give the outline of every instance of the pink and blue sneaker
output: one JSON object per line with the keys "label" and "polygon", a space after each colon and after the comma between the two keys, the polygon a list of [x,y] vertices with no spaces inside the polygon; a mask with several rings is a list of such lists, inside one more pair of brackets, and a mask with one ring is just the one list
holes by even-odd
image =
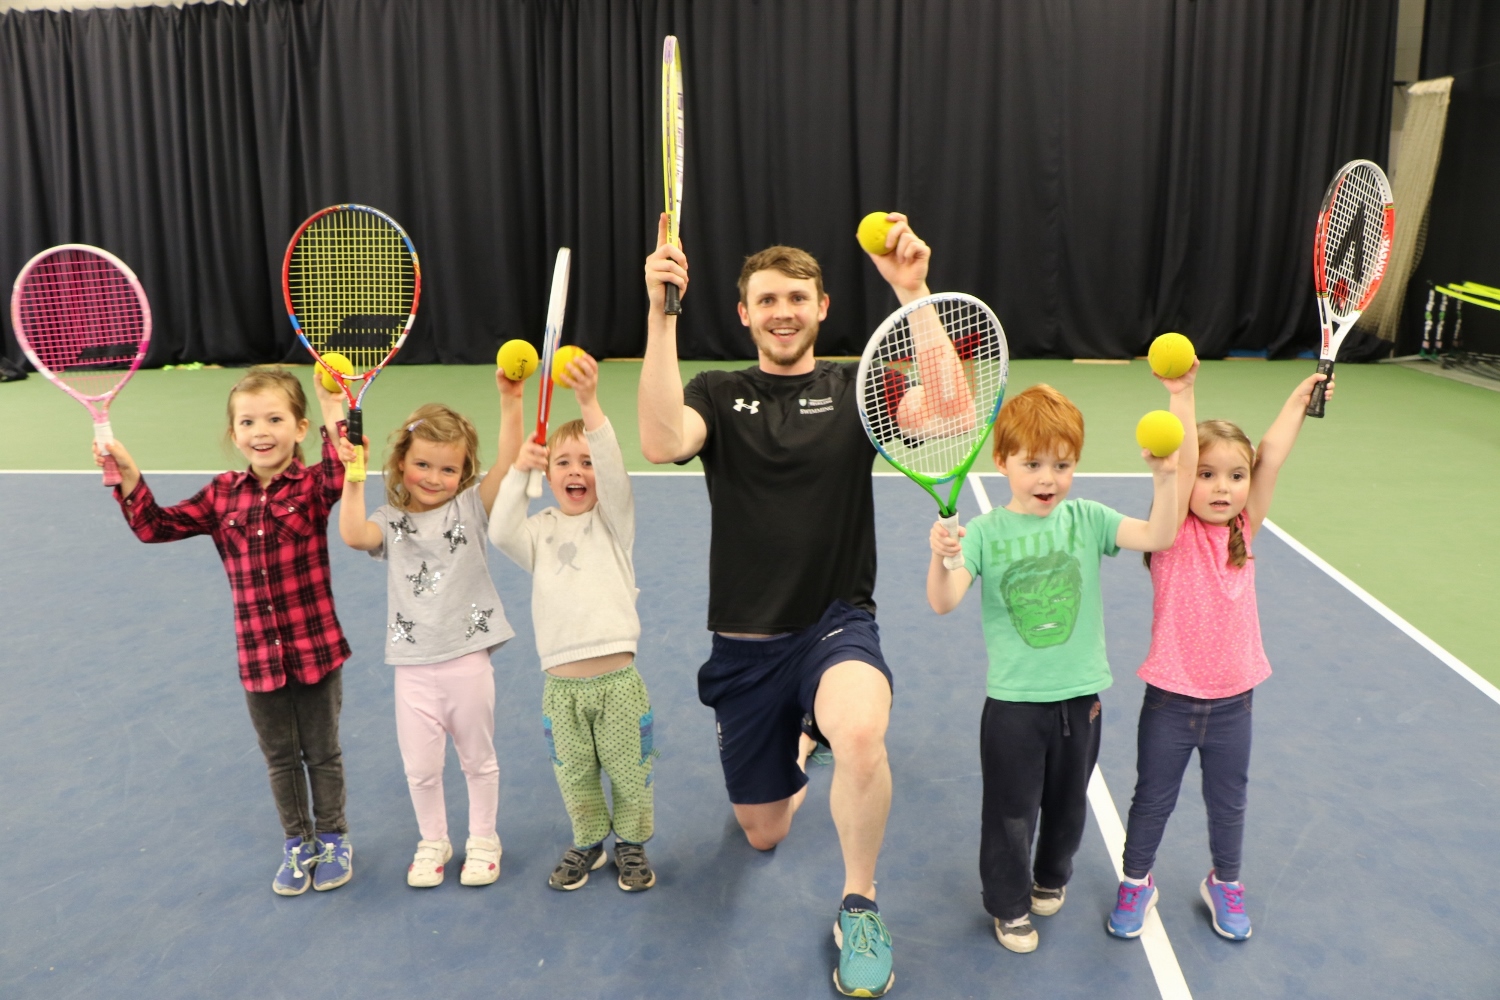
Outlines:
{"label": "pink and blue sneaker", "polygon": [[1123,880],[1118,889],[1116,904],[1107,921],[1107,931],[1114,936],[1133,940],[1142,933],[1145,919],[1157,902],[1157,892],[1152,876],[1148,873],[1147,880],[1139,885]]}
{"label": "pink and blue sneaker", "polygon": [[1252,928],[1244,906],[1244,888],[1241,882],[1217,882],[1214,871],[1210,872],[1200,886],[1200,894],[1212,911],[1213,929],[1221,936],[1230,940],[1245,940],[1251,936]]}

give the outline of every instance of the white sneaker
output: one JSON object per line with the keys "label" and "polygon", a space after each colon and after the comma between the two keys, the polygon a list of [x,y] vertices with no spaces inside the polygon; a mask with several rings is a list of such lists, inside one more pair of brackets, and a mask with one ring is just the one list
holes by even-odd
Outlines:
{"label": "white sneaker", "polygon": [[466,841],[465,856],[461,871],[461,884],[475,886],[487,885],[496,881],[500,874],[501,843],[498,838],[479,838],[470,836]]}
{"label": "white sneaker", "polygon": [[428,888],[441,884],[444,878],[444,866],[452,857],[451,843],[445,839],[440,841],[419,840],[416,852],[408,870],[407,882],[410,886]]}

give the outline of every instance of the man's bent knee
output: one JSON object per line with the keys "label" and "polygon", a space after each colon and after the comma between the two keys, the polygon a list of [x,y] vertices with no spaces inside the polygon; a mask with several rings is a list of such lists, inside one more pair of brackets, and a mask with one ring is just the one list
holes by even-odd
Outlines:
{"label": "man's bent knee", "polygon": [[790,799],[774,803],[734,806],[735,815],[751,846],[760,851],[768,851],[776,847],[789,834],[793,812]]}

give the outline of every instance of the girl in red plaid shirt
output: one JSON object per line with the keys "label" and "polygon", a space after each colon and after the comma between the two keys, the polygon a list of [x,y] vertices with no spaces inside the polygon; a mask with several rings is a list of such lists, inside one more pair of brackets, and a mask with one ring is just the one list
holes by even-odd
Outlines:
{"label": "girl in red plaid shirt", "polygon": [[160,508],[128,451],[118,440],[107,446],[123,477],[114,493],[132,530],[143,542],[164,542],[210,534],[225,565],[232,593],[241,679],[285,834],[283,859],[271,886],[281,896],[334,888],[350,880],[353,853],[345,815],[345,785],[338,731],[343,663],[351,653],[335,613],[327,545],[327,521],[343,487],[344,469],[336,451],[343,401],[315,384],[323,419],[321,461],[312,467],[303,464],[301,445],[310,428],[305,392],[296,376],[277,367],[255,367],[231,389],[228,403],[229,437],[250,464],[246,470],[222,473],[186,502]]}

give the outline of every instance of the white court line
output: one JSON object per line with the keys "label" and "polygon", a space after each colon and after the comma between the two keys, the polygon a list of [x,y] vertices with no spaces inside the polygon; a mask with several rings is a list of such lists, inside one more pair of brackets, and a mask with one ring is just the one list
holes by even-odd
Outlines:
{"label": "white court line", "polygon": [[1262,522],[1266,528],[1376,612],[1493,701],[1500,705],[1500,689],[1479,674],[1327,562],[1269,519]]}
{"label": "white court line", "polygon": [[[1157,909],[1153,908],[1146,918],[1140,938],[1150,967],[1163,1000],[1191,1000],[1192,997]],[[1123,879],[1122,857],[1125,840],[1125,829],[1105,782],[1102,772],[1096,764],[1087,789],[1087,797],[1118,879]],[[988,513],[993,507],[979,476],[970,476],[969,481],[982,514]]]}

